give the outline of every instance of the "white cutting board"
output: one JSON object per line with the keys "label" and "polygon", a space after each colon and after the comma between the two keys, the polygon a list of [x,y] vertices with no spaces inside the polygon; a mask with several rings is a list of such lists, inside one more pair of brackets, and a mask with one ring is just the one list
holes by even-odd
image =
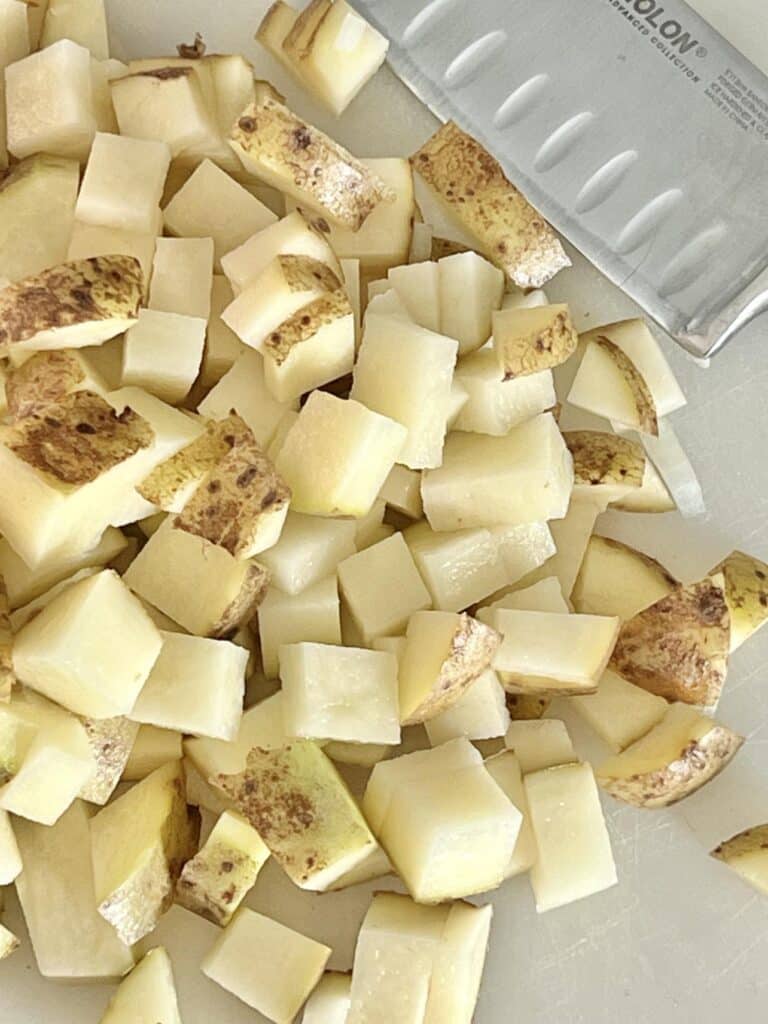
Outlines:
{"label": "white cutting board", "polygon": [[[706,854],[718,841],[749,825],[768,820],[768,680],[762,666],[768,659],[768,630],[735,655],[719,716],[750,739],[727,773],[676,809],[646,813],[605,800],[620,882],[613,890],[563,909],[537,917],[526,878],[515,879],[494,896],[495,914],[492,940],[476,1024],[664,1024],[692,1021],[711,1024],[738,1017],[746,1024],[765,1020],[768,991],[768,903]],[[703,371],[669,343],[667,351],[688,395],[689,406],[672,418],[703,482],[709,513],[706,519],[684,524],[675,516],[606,516],[599,529],[646,548],[684,579],[699,576],[735,545],[768,560],[768,401],[768,323],[759,341],[731,347]],[[266,0],[110,0],[113,52],[118,57],[166,54],[200,30],[213,52],[245,52],[261,75],[274,81],[301,113],[332,132],[360,156],[410,154],[432,131],[435,121],[387,70],[382,71],[338,124],[303,96],[252,40]],[[355,934],[377,882],[342,894],[312,897],[293,887],[269,864],[247,903],[334,947],[332,968],[350,968]],[[256,1024],[264,1019],[205,979],[198,964],[216,937],[215,927],[175,907],[161,924],[151,942],[166,945],[174,961],[184,1024]],[[21,950],[0,966],[0,1024],[96,1024],[110,995],[110,986],[76,989],[45,983],[37,976],[26,936]],[[635,307],[581,259],[548,289],[552,298],[569,300],[581,324],[594,325],[634,313]],[[698,0],[693,4],[768,72],[768,11],[763,0]],[[572,734],[586,757],[597,748],[576,722]],[[23,927],[13,895],[7,923],[23,936]],[[270,953],[254,948],[254,958]]]}

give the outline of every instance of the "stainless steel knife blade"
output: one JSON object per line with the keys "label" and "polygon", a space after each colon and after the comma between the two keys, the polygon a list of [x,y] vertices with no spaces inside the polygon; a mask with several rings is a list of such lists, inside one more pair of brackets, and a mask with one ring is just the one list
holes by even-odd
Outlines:
{"label": "stainless steel knife blade", "polygon": [[711,356],[768,307],[768,79],[682,0],[432,0],[424,5],[408,0],[353,0],[360,11],[391,40],[389,62],[407,85],[443,120],[452,119],[482,142],[500,161],[509,177],[552,224],[696,357]]}

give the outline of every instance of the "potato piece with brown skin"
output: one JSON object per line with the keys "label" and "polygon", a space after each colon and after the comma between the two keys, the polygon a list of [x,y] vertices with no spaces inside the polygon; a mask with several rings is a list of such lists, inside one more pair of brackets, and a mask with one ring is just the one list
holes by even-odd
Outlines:
{"label": "potato piece with brown skin", "polygon": [[174,527],[201,537],[225,549],[236,558],[249,558],[270,547],[277,542],[290,502],[291,492],[255,439],[249,428],[243,423],[239,430],[225,433],[222,438],[229,449],[202,482],[174,522]]}
{"label": "potato piece with brown skin", "polygon": [[[627,420],[640,431],[658,437],[658,413],[649,387],[635,365],[622,349],[605,336],[598,334],[590,337],[586,351],[588,357],[592,346],[607,356],[626,385],[628,392],[628,402],[635,405],[630,419],[630,409],[627,409]],[[569,398],[570,402],[580,407],[587,408],[588,403],[581,405],[580,390],[580,374],[578,374]],[[589,361],[585,358],[581,369],[585,371]]]}
{"label": "potato piece with brown skin", "polygon": [[505,382],[556,367],[566,361],[575,351],[578,344],[578,335],[572,322],[568,306],[564,304],[538,307],[503,309],[493,313],[493,347]]}
{"label": "potato piece with brown skin", "polygon": [[246,169],[274,187],[286,192],[298,201],[324,213],[333,223],[358,231],[369,214],[380,202],[395,198],[386,185],[363,164],[318,129],[303,121],[287,107],[267,96],[245,109],[229,135],[229,142]]}
{"label": "potato piece with brown skin", "polygon": [[594,534],[590,539],[570,598],[577,612],[602,615],[615,615],[624,620],[631,619],[639,612],[671,593],[680,583],[656,559],[621,542]]}
{"label": "potato piece with brown skin", "polygon": [[705,706],[713,705],[718,701],[726,677],[730,644],[730,617],[725,597],[725,579],[721,574],[687,586],[680,586],[669,595],[639,613],[622,626],[609,666],[628,681],[669,700]]}
{"label": "potato piece with brown skin", "polygon": [[613,797],[638,807],[656,808],[672,805],[696,791],[725,768],[738,751],[744,741],[742,737],[687,704],[672,704],[662,721],[643,737],[625,750],[599,766],[596,773],[599,784]]}
{"label": "potato piece with brown skin", "polygon": [[522,288],[540,288],[561,269],[571,263],[554,231],[506,177],[499,163],[474,139],[452,122],[447,122],[411,158],[412,166],[447,208],[450,214],[477,240],[479,250],[504,271],[512,282]]}
{"label": "potato piece with brown skin", "polygon": [[519,694],[507,693],[505,698],[507,709],[513,721],[537,720],[542,718],[551,704],[551,698],[527,694]]}
{"label": "potato piece with brown skin", "polygon": [[111,255],[85,259],[61,264],[11,284],[0,292],[0,352],[73,348],[99,344],[124,331],[136,322],[145,289],[140,262],[131,256]]}
{"label": "potato piece with brown skin", "polygon": [[639,443],[619,435],[589,430],[563,431],[563,437],[574,459],[574,493],[595,499],[603,507],[633,490],[640,488],[643,484],[646,462],[644,449]]}
{"label": "potato piece with brown skin", "polygon": [[50,405],[57,403],[67,395],[78,390],[88,390],[98,393],[106,393],[109,389],[106,383],[95,370],[77,350],[52,350],[37,353],[9,372],[5,386],[8,410],[12,419],[19,420]]}
{"label": "potato piece with brown skin", "polygon": [[768,621],[768,564],[740,551],[734,551],[711,571],[711,575],[722,573],[725,579],[725,596],[731,619],[731,651],[735,650]]}
{"label": "potato piece with brown skin", "polygon": [[726,864],[746,881],[761,893],[768,895],[768,823],[749,828],[720,844],[710,855]]}
{"label": "potato piece with brown skin", "polygon": [[107,803],[121,778],[139,731],[139,724],[121,716],[106,719],[80,718],[96,765],[95,772],[86,785],[82,787],[79,794],[80,798],[102,806]]}

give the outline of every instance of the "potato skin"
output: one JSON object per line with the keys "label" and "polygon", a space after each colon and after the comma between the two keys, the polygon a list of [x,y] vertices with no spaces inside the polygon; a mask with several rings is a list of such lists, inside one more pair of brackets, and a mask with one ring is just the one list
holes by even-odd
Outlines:
{"label": "potato skin", "polygon": [[589,430],[563,431],[563,437],[574,459],[574,485],[596,486],[611,485],[642,486],[646,460],[642,446],[636,442],[618,435]]}
{"label": "potato skin", "polygon": [[639,421],[638,426],[640,430],[653,436],[658,436],[658,418],[655,404],[651,393],[646,382],[633,363],[620,347],[607,337],[600,335],[593,338],[591,343],[597,345],[611,357],[632,391],[635,400]]}
{"label": "potato skin", "polygon": [[748,828],[720,844],[711,852],[711,856],[728,864],[742,856],[761,850],[768,862],[768,823]]}
{"label": "potato skin", "polygon": [[761,561],[743,552],[737,550],[732,552],[717,566],[711,571],[711,575],[722,573],[725,579],[725,594],[731,617],[731,652],[737,648],[768,620],[768,564]]}

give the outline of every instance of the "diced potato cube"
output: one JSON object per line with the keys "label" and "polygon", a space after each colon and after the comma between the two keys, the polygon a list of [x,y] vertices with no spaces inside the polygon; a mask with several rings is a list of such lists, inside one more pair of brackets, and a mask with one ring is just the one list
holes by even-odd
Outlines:
{"label": "diced potato cube", "polygon": [[202,636],[224,636],[250,618],[265,594],[269,579],[267,571],[256,561],[236,559],[223,548],[174,527],[170,516],[148,541],[125,574],[125,583],[138,595],[159,609],[190,632]]}
{"label": "diced potato cube", "polygon": [[505,737],[505,746],[516,755],[522,773],[526,774],[559,765],[574,762],[577,758],[565,724],[561,721],[552,719],[543,719],[536,721],[515,721],[511,723]]}
{"label": "diced potato cube", "polygon": [[446,441],[442,467],[425,472],[422,485],[425,513],[434,530],[455,530],[477,526],[514,525],[564,517],[567,510],[573,479],[572,460],[553,417],[545,413],[515,428],[505,437],[488,437],[471,434],[451,434]]}
{"label": "diced potato cube", "polygon": [[14,666],[19,679],[27,685],[77,713],[97,718],[130,713],[160,651],[163,640],[140,604],[117,575],[112,570],[105,570],[68,588],[24,627],[14,640]]}
{"label": "diced potato cube", "polygon": [[351,975],[337,972],[326,972],[319,983],[310,996],[305,1006],[302,1024],[346,1024],[350,1007]]}
{"label": "diced potato cube", "polygon": [[209,238],[157,238],[149,300],[149,308],[207,320],[210,314],[210,297],[212,285],[213,259],[213,240]]}
{"label": "diced potato cube", "polygon": [[182,735],[178,732],[147,725],[141,725],[122,774],[123,780],[132,782],[141,780],[170,761],[181,760],[183,756],[182,743]]}
{"label": "diced potato cube", "polygon": [[126,332],[123,349],[122,384],[142,387],[171,404],[179,403],[189,392],[198,374],[202,360],[206,334],[206,323],[204,319],[151,309],[141,309],[137,323]]}
{"label": "diced potato cube", "polygon": [[505,701],[505,692],[494,670],[487,669],[474,680],[455,704],[426,722],[425,727],[431,745],[436,746],[463,735],[471,740],[483,740],[503,736],[509,727],[510,718]]}
{"label": "diced potato cube", "polygon": [[130,949],[120,941],[113,928],[97,912],[92,861],[88,853],[90,841],[90,816],[86,804],[77,800],[54,826],[48,827],[23,820],[15,821],[15,830],[25,870],[16,881],[17,890],[39,971],[44,978],[80,983],[121,978],[133,965],[134,959]]}
{"label": "diced potato cube", "polygon": [[226,741],[207,739],[189,739],[185,741],[185,753],[204,780],[210,780],[219,775],[235,775],[245,770],[249,752],[254,746],[269,750],[282,748],[288,741],[284,728],[283,715],[283,694],[278,692],[256,704],[244,712],[236,740]]}
{"label": "diced potato cube", "polygon": [[327,516],[350,515],[359,518],[368,513],[406,440],[407,432],[403,426],[368,409],[357,401],[339,399],[327,393],[316,391],[311,394],[286,438],[276,461],[276,467],[292,490],[294,511]]}
{"label": "diced potato cube", "polygon": [[397,659],[390,653],[355,649],[316,643],[301,642],[280,647],[280,668],[284,697],[284,720],[287,734],[305,738],[397,745],[400,740],[400,722],[398,696]]}
{"label": "diced potato cube", "polygon": [[93,257],[119,254],[132,257],[138,260],[141,267],[145,292],[151,276],[156,244],[156,236],[154,232],[139,234],[114,228],[81,223],[74,221],[65,259],[72,261]]}
{"label": "diced potato cube", "polygon": [[559,581],[556,577],[547,577],[538,582],[522,589],[508,593],[491,604],[477,611],[477,617],[484,622],[490,622],[493,617],[493,611],[497,608],[570,614],[570,609],[563,596]]}
{"label": "diced potato cube", "polygon": [[617,883],[615,865],[592,768],[587,764],[576,763],[549,768],[526,775],[524,783],[538,854],[531,870],[530,877],[539,913],[559,907],[607,889]]}
{"label": "diced potato cube", "polygon": [[270,855],[268,849],[258,834],[240,814],[226,810],[219,818],[204,844],[192,860],[184,866],[177,887],[176,899],[181,905],[221,926],[226,926],[255,882],[262,867]]}
{"label": "diced potato cube", "polygon": [[439,333],[441,323],[439,269],[438,264],[433,261],[390,268],[388,275],[388,280],[407,310],[409,315],[415,323],[432,332]]}
{"label": "diced potato cube", "polygon": [[386,480],[378,497],[390,507],[414,520],[420,519],[423,514],[423,506],[421,496],[421,473],[415,470],[411,470],[402,465],[395,465]]}
{"label": "diced potato cube", "polygon": [[258,610],[259,633],[264,674],[269,678],[277,678],[281,668],[280,651],[282,646],[306,641],[315,644],[341,644],[340,608],[336,577],[332,575],[294,595],[285,594],[273,588],[268,591]]}
{"label": "diced potato cube", "polygon": [[187,808],[184,795],[184,782],[181,762],[174,761],[158,769],[98,813],[91,821],[91,838],[96,900],[99,913],[112,925],[123,942],[133,944],[149,933],[172,904],[175,886],[184,862],[195,854],[200,818]]}
{"label": "diced potato cube", "polygon": [[552,575],[558,578],[563,596],[570,598],[594,529],[595,523],[600,510],[594,502],[583,498],[574,493],[571,498],[566,516],[550,523],[550,530],[556,549],[555,553],[524,581],[530,583]]}
{"label": "diced potato cube", "polygon": [[[260,554],[260,560],[271,573],[273,586],[288,595],[298,594],[336,572],[339,563],[355,553],[355,521],[340,519],[336,520],[304,515],[289,510],[278,544]],[[2,545],[0,541],[0,567]]]}
{"label": "diced potato cube", "polygon": [[677,580],[655,559],[618,541],[594,535],[589,540],[571,597],[577,612],[601,615],[615,615],[625,621],[670,594],[677,585]]}
{"label": "diced potato cube", "polygon": [[402,535],[396,534],[342,561],[338,567],[338,576],[342,594],[366,644],[370,644],[376,637],[401,633],[413,613],[429,608],[431,604],[429,593],[423,583]]}
{"label": "diced potato cube", "polygon": [[96,130],[91,83],[91,56],[85,48],[68,39],[63,39],[44,49],[11,64],[5,69],[5,92],[7,116],[7,148],[17,160],[41,152],[85,161]]}
{"label": "diced potato cube", "polygon": [[632,361],[606,337],[598,336],[590,340],[586,345],[582,359],[567,398],[568,403],[596,415],[649,434],[658,435],[657,411],[647,385]]}
{"label": "diced potato cube", "polygon": [[200,374],[200,381],[203,387],[207,389],[215,385],[234,364],[245,348],[235,334],[223,321],[221,314],[234,298],[229,281],[222,275],[214,274],[212,282],[211,299],[211,307],[206,342]]}
{"label": "diced potato cube", "polygon": [[377,498],[370,511],[366,516],[356,521],[355,538],[355,545],[358,552],[370,547],[381,539],[378,535],[383,525],[384,515],[386,511],[386,504],[381,498]]}
{"label": "diced potato cube", "polygon": [[155,233],[157,212],[170,162],[170,151],[163,142],[136,139],[98,132],[95,136],[78,197],[75,215],[79,222],[110,227],[138,233]]}
{"label": "diced potato cube", "polygon": [[202,161],[184,185],[176,193],[164,210],[164,227],[173,235],[186,238],[213,238],[214,256],[217,269],[223,256],[244,243],[254,233],[261,231],[277,221],[276,215],[253,195],[210,160]]}
{"label": "diced potato cube", "polygon": [[[320,979],[331,954],[331,949],[271,919],[242,907],[233,920],[222,933],[203,962],[202,971],[212,980],[276,1024],[291,1024],[308,996]],[[253,956],[254,949],[261,951],[258,957]]]}
{"label": "diced potato cube", "polygon": [[649,732],[665,715],[668,705],[664,699],[626,681],[610,670],[606,670],[595,693],[569,699],[569,704],[615,752],[620,752]]}
{"label": "diced potato cube", "polygon": [[493,346],[499,371],[505,381],[538,373],[562,364],[575,352],[578,342],[578,336],[571,320],[568,306],[564,304],[508,309],[493,313]]}
{"label": "diced potato cube", "polygon": [[236,644],[223,640],[209,639],[175,633],[162,633],[163,647],[131,713],[131,718],[135,721],[189,734],[227,740],[235,739],[240,725],[248,652]]}
{"label": "diced potato cube", "polygon": [[216,775],[214,782],[235,804],[261,836],[282,868],[299,888],[322,892],[363,861],[376,848],[376,842],[357,805],[331,761],[315,742],[297,740],[274,751],[255,747],[248,754],[245,770],[238,775]]}
{"label": "diced potato cube", "polygon": [[122,716],[106,719],[80,718],[95,764],[95,772],[81,789],[79,795],[83,799],[102,806],[107,803],[124,773],[128,761],[139,731],[139,725]]}
{"label": "diced potato cube", "polygon": [[511,580],[497,540],[490,531],[484,529],[464,530],[452,532],[435,532],[424,522],[408,528],[403,534],[419,571],[430,593],[434,607],[446,611],[461,611],[505,587]]}
{"label": "diced potato cube", "polygon": [[87,48],[96,60],[105,61],[109,56],[109,44],[106,14],[103,0],[48,0],[45,9],[39,45],[41,49],[49,46],[61,39],[69,39]]}
{"label": "diced potato cube", "polygon": [[283,416],[291,408],[290,404],[278,402],[266,387],[263,359],[258,353],[246,349],[198,406],[198,412],[204,416],[218,420],[226,419],[233,410],[247,423],[259,444],[268,446]]}
{"label": "diced potato cube", "polygon": [[457,430],[503,437],[513,428],[555,406],[557,402],[551,369],[505,381],[501,377],[493,349],[485,347],[460,359],[456,369],[456,379],[468,393],[468,397],[459,414],[455,424]]}
{"label": "diced potato cube", "polygon": [[535,837],[533,833],[521,769],[516,755],[511,750],[505,750],[485,760],[486,769],[502,790],[522,815],[522,821],[512,858],[506,872],[506,877],[511,877],[528,871],[536,859],[537,854]]}
{"label": "diced potato cube", "polygon": [[429,720],[455,704],[479,676],[489,668],[501,640],[496,631],[465,614],[439,611],[421,611],[411,615],[406,634],[406,644],[401,657],[399,674],[401,719],[404,724],[411,725]]}
{"label": "diced potato cube", "polygon": [[434,961],[425,1024],[471,1024],[475,1013],[487,951],[493,910],[491,906],[476,907],[467,902],[459,901],[450,906]]}
{"label": "diced potato cube", "polygon": [[161,1024],[182,1024],[178,1006],[170,957],[162,946],[148,951],[139,963],[122,982],[110,1002],[99,1024],[130,1024],[139,1009],[147,1018],[155,1019]]}
{"label": "diced potato cube", "polygon": [[368,316],[366,320],[362,343],[354,372],[354,381],[350,397],[404,425],[408,430],[408,438],[397,460],[413,469],[440,466],[446,427],[444,409],[449,399],[458,344],[453,340],[418,327],[383,317]]}
{"label": "diced potato cube", "polygon": [[445,257],[438,262],[440,300],[441,332],[458,340],[460,354],[464,355],[484,345],[491,336],[492,313],[500,308],[504,287],[504,275],[501,271],[475,252],[467,252]]}

